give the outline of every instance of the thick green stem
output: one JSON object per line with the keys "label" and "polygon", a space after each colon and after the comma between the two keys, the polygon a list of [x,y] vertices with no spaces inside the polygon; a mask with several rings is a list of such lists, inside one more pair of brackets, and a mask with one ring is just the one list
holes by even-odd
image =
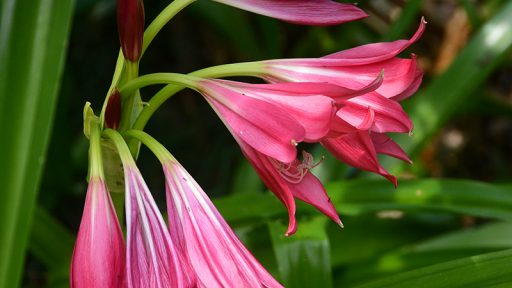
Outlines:
{"label": "thick green stem", "polygon": [[137,166],[124,139],[116,130],[108,129],[103,130],[103,135],[111,140],[114,144],[119,154],[121,161],[123,164],[123,166]]}
{"label": "thick green stem", "polygon": [[168,150],[155,139],[148,134],[142,131],[138,130],[130,130],[123,133],[124,136],[133,138],[138,140],[148,147],[155,155],[159,160],[159,161],[163,163],[170,160],[175,160],[175,159]]}
{"label": "thick green stem", "polygon": [[141,76],[128,82],[124,86],[120,87],[119,91],[123,99],[124,99],[139,89],[148,86],[158,84],[175,84],[193,89],[195,89],[197,81],[201,80],[200,78],[183,74],[175,73],[154,73]]}
{"label": "thick green stem", "polygon": [[[123,95],[122,108],[121,121],[119,127],[121,131],[126,130],[130,128],[135,118],[138,117],[138,113],[134,113],[136,105],[140,104],[140,96],[137,92],[137,88]],[[133,79],[137,79],[138,73],[138,63],[134,62],[125,61],[126,77],[127,80],[123,82],[129,82]],[[123,85],[120,82],[119,85]]]}

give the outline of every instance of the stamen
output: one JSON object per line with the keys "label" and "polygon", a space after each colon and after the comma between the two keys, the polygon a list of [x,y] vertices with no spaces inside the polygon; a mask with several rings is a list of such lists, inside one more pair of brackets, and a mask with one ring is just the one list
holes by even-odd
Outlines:
{"label": "stamen", "polygon": [[268,158],[272,164],[283,178],[290,183],[296,184],[300,183],[305,176],[309,171],[311,169],[317,166],[326,158],[322,156],[321,160],[313,164],[313,156],[309,153],[303,150],[303,157],[302,161],[296,160],[290,163],[284,163],[272,158]]}

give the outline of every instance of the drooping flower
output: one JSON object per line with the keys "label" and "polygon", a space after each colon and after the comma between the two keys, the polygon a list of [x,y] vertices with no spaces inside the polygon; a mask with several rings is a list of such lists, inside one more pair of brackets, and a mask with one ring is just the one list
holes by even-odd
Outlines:
{"label": "drooping flower", "polygon": [[117,0],[117,16],[118,30],[121,47],[125,58],[133,62],[137,62],[139,59],[141,54],[143,42],[144,26],[144,6],[142,0]]}
{"label": "drooping flower", "polygon": [[86,134],[90,137],[89,156],[89,185],[87,191],[83,214],[72,257],[70,272],[70,287],[74,288],[85,287],[89,288],[110,287],[126,287],[125,266],[125,246],[123,236],[117,216],[104,179],[104,173],[102,161],[99,126],[94,117],[89,117],[90,108],[87,104],[83,114],[87,124]]}
{"label": "drooping flower", "polygon": [[[334,100],[324,95],[330,93],[335,94],[339,91],[338,86],[321,83],[310,85],[306,83],[286,83],[273,85],[261,84],[248,84],[222,80],[208,80],[204,79],[198,85],[198,89],[218,114],[230,131],[239,138],[258,151],[282,162],[292,162],[296,157],[296,144],[307,139],[314,141],[321,138],[328,133],[331,120],[335,111]],[[324,96],[317,92],[322,91]]]}
{"label": "drooping flower", "polygon": [[125,246],[122,232],[108,191],[104,181],[98,174],[90,177],[83,215],[73,253],[70,274],[70,287],[75,288],[125,287],[126,283],[125,272]]}
{"label": "drooping flower", "polygon": [[282,287],[261,265],[244,246],[214,206],[208,197],[197,183],[179,163],[173,159],[162,163],[166,179],[167,202],[169,221],[169,227],[171,234],[177,241],[182,258],[186,259],[185,265],[190,265],[195,273],[199,287],[217,288],[228,287]]}
{"label": "drooping flower", "polygon": [[374,81],[360,90],[353,90],[327,83],[295,83],[247,84],[229,81],[207,79],[199,82],[197,89],[202,93],[225,124],[241,147],[244,154],[267,186],[283,203],[287,207],[289,216],[289,226],[286,234],[291,235],[296,231],[295,214],[295,197],[312,205],[341,225],[341,222],[321,183],[309,170],[314,166],[309,154],[301,161],[297,160],[297,144],[301,142],[318,142],[330,133],[334,113],[337,109],[336,102],[341,102],[378,87],[382,79],[377,74]]}
{"label": "drooping flower", "polygon": [[[309,81],[307,82],[325,82],[353,89],[359,89],[372,81],[376,72],[383,71],[382,83],[378,88],[363,95],[349,98],[336,100],[338,109],[331,123],[331,131],[320,141],[335,157],[344,162],[355,167],[383,175],[396,185],[396,178],[388,173],[379,163],[377,154],[385,154],[410,162],[409,158],[398,145],[385,134],[390,132],[403,133],[411,133],[413,125],[406,113],[398,102],[412,95],[418,88],[422,80],[423,73],[417,66],[416,56],[412,55],[411,59],[404,59],[395,57],[418,39],[424,31],[426,22],[422,19],[419,27],[414,35],[408,40],[368,44],[315,59],[293,59],[271,60],[263,62],[264,68],[261,77],[272,83]],[[371,112],[371,119],[367,118]]]}
{"label": "drooping flower", "polygon": [[353,4],[343,4],[328,0],[273,0],[214,0],[214,1],[263,15],[283,20],[291,23],[311,25],[333,25],[356,20],[367,17],[367,14]]}
{"label": "drooping flower", "polygon": [[126,187],[127,253],[126,258],[127,262],[126,269],[128,287],[153,287],[157,288],[178,287],[195,287],[195,278],[192,272],[180,256],[157,206],[149,190],[136,166],[129,163],[123,162]]}
{"label": "drooping flower", "polygon": [[417,66],[416,56],[412,55],[411,59],[404,59],[395,57],[420,38],[425,28],[425,22],[423,18],[415,34],[408,40],[399,40],[391,42],[373,43],[342,51],[319,58],[285,59],[263,61],[264,68],[262,77],[271,82],[325,82],[356,90],[360,89],[374,80],[376,74],[383,71],[383,82],[375,91],[379,95],[396,100],[402,100],[413,94],[421,83],[422,73]]}

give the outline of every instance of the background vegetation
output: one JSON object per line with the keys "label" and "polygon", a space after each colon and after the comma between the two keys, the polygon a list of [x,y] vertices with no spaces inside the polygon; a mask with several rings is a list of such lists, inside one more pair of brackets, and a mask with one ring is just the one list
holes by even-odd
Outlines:
{"label": "background vegetation", "polygon": [[[372,15],[368,19],[335,27],[309,27],[292,25],[203,0],[184,10],[160,33],[141,61],[141,73],[164,71],[187,72],[217,64],[275,58],[314,57],[367,43],[407,38],[414,32],[422,15],[429,21],[425,35],[405,53],[416,53],[426,74],[421,90],[404,104],[415,125],[414,136],[396,137],[415,163],[411,166],[383,158],[384,165],[399,177],[399,188],[378,177],[355,170],[334,159],[320,147],[312,146],[306,149],[328,158],[313,172],[322,179],[346,226],[344,231],[307,205],[298,205],[299,232],[294,236],[285,239],[286,211],[274,196],[268,193],[242,156],[235,142],[200,96],[185,91],[170,100],[149,124],[147,130],[174,154],[212,197],[220,211],[261,262],[287,287],[512,287],[512,52],[512,2],[505,0],[378,0],[360,1],[359,6]],[[85,199],[88,143],[82,133],[82,106],[88,100],[98,110],[110,83],[118,50],[114,0],[38,0],[4,0],[0,5],[0,184],[0,287],[67,287],[70,258]],[[157,161],[144,149],[138,163],[156,198],[164,203],[163,178]],[[146,0],[146,21],[150,21],[170,1]],[[145,89],[142,95],[148,97],[156,90]]]}

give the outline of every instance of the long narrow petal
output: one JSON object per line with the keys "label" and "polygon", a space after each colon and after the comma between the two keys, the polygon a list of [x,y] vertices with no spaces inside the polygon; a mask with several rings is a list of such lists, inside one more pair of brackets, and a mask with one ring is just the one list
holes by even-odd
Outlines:
{"label": "long narrow petal", "polygon": [[367,114],[368,108],[372,108],[375,113],[375,118],[372,130],[379,133],[388,132],[408,133],[413,130],[413,125],[408,116],[398,102],[384,97],[376,93],[370,93],[368,94],[352,98],[346,101],[344,106],[340,108],[336,115],[352,125],[357,126]]}
{"label": "long narrow petal", "polygon": [[280,107],[274,104],[252,97],[248,97],[242,92],[232,89],[221,82],[216,82],[212,80],[203,81],[200,90],[222,120],[232,133],[259,151],[274,158],[287,162],[292,161],[296,156],[296,143],[303,141],[305,134],[305,129],[299,122]]}
{"label": "long narrow petal", "polygon": [[[248,96],[263,100],[277,105],[282,108],[284,112],[288,114],[298,121],[305,129],[304,141],[311,142],[315,142],[323,137],[328,133],[331,121],[335,113],[335,101],[328,97],[322,95],[302,94],[296,94],[290,95],[290,92],[286,93],[279,90],[266,90],[262,89],[254,90],[253,88],[253,93],[246,95]],[[263,85],[263,87],[268,86],[282,86],[280,85]],[[299,90],[300,93],[304,93],[308,90]],[[282,83],[284,84],[300,84],[298,83]],[[297,85],[293,85],[295,90]]]}
{"label": "long narrow petal", "polygon": [[414,79],[410,86],[401,93],[390,98],[396,101],[401,101],[409,97],[415,93],[419,88],[422,82],[423,74],[424,73],[420,70],[416,70]]}
{"label": "long narrow petal", "polygon": [[322,145],[338,159],[354,167],[379,174],[383,176],[392,182],[396,187],[397,183],[396,178],[387,172],[379,163],[376,151],[368,131],[359,131],[359,132],[347,134],[334,138],[327,138],[321,141]]}
{"label": "long narrow petal", "polygon": [[88,288],[112,287],[114,288],[126,286],[125,270],[125,246],[122,233],[120,227],[111,199],[104,182],[100,178],[92,177],[89,184],[83,215],[73,253],[72,262],[70,272],[70,287],[75,288],[83,287]]}
{"label": "long narrow petal", "polygon": [[283,203],[287,207],[289,215],[289,225],[285,235],[291,235],[296,232],[295,205],[294,197],[295,197],[313,206],[330,218],[339,225],[342,225],[339,217],[322,184],[309,170],[310,163],[306,163],[305,167],[300,166],[301,162],[297,160],[289,164],[281,163],[276,160],[262,154],[241,143],[240,145],[244,154],[264,183]]}
{"label": "long narrow petal", "polygon": [[402,93],[405,90],[414,82],[417,68],[415,54],[412,59],[392,58],[388,60],[370,64],[356,65],[347,66],[343,65],[332,66],[326,65],[333,60],[322,58],[316,59],[318,65],[303,65],[299,59],[279,60],[266,61],[265,64],[266,69],[273,79],[296,82],[302,81],[317,82],[325,82],[337,85],[353,91],[361,90],[376,80],[377,75],[383,72],[381,84],[376,86],[374,90],[380,94],[389,98]]}
{"label": "long narrow petal", "polygon": [[256,151],[238,139],[237,140],[243,153],[264,183],[278,198],[285,206],[287,209],[289,218],[289,222],[286,235],[291,235],[295,233],[297,229],[295,216],[296,206],[292,192],[285,179],[275,171],[275,166],[267,156]]}
{"label": "long narrow petal", "polygon": [[292,187],[292,193],[296,198],[313,206],[321,212],[333,220],[334,222],[343,227],[342,223],[331,200],[322,184],[318,179],[318,178],[308,171],[300,183],[296,184],[290,184]]}
{"label": "long narrow petal", "polygon": [[169,223],[177,239],[184,241],[179,245],[183,248],[188,261],[192,266],[197,276],[199,287],[217,288],[228,287],[282,287],[258,262],[243,245],[200,187],[179,163],[171,161],[162,164],[166,177],[167,202],[169,217]]}
{"label": "long narrow petal", "polygon": [[375,147],[376,152],[379,154],[383,154],[394,157],[409,163],[413,163],[410,159],[400,146],[395,142],[391,138],[385,134],[381,133],[371,133],[371,139]]}
{"label": "long narrow petal", "polygon": [[126,197],[127,239],[127,268],[128,287],[153,287],[157,288],[176,287],[193,287],[195,280],[194,275],[187,266],[182,263],[178,253],[163,219],[145,183],[136,167],[125,167]]}
{"label": "long narrow petal", "polygon": [[368,16],[368,15],[352,4],[344,4],[333,1],[325,0],[310,0],[306,1],[302,0],[214,0],[214,1],[263,15],[298,24],[315,25],[332,25],[357,20]]}
{"label": "long narrow petal", "polygon": [[426,26],[426,22],[423,17],[415,34],[408,40],[399,40],[388,42],[374,43],[360,46],[328,55],[323,57],[329,59],[335,59],[339,61],[338,65],[342,64],[347,65],[360,65],[374,63],[386,60],[396,56],[407,48],[418,39],[420,38],[424,31]]}

